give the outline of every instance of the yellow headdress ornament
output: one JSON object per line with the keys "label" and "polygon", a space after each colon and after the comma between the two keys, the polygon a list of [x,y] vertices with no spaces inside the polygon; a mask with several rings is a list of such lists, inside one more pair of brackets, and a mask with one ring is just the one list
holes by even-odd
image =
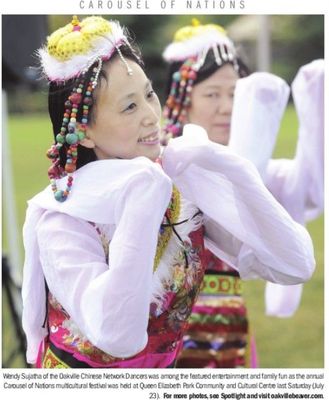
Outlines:
{"label": "yellow headdress ornament", "polygon": [[123,43],[129,45],[128,39],[123,29],[117,21],[108,21],[99,16],[88,17],[80,22],[76,16],[74,16],[71,23],[57,30],[49,36],[45,47],[38,51],[44,73],[50,81],[64,81],[77,76],[85,69],[94,63],[97,59],[108,60],[117,49],[120,55],[119,48]]}
{"label": "yellow headdress ornament", "polygon": [[225,30],[222,26],[215,24],[208,24],[202,25],[198,20],[194,18],[191,23],[192,24],[181,28],[174,34],[174,38],[172,43],[168,45],[163,54],[164,59],[168,62],[184,61],[189,58],[197,58],[201,64],[210,48],[212,48],[219,65],[226,61],[233,61],[235,57],[235,49],[232,41],[228,37]]}

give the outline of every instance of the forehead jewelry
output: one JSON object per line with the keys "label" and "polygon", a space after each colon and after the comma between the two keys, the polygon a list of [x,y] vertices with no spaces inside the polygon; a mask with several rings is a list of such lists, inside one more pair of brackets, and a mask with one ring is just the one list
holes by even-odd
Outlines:
{"label": "forehead jewelry", "polygon": [[116,45],[116,49],[119,56],[121,60],[125,65],[126,66],[128,75],[132,75],[133,73],[133,72],[126,60],[123,56],[121,51],[119,47],[117,46]]}

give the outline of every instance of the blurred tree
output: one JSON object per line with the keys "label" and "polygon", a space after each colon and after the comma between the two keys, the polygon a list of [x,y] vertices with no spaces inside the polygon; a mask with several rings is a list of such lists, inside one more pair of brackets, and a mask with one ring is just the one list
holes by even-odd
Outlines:
{"label": "blurred tree", "polygon": [[272,71],[285,79],[290,83],[294,77],[299,67],[315,59],[324,57],[324,15],[277,15],[272,17],[272,41],[273,51],[272,58],[273,60]]}
{"label": "blurred tree", "polygon": [[[324,57],[324,15],[273,15],[268,18],[271,40],[271,58],[272,60],[271,71],[291,83],[299,67],[315,59]],[[257,42],[260,32],[260,20],[257,15],[245,15],[239,17],[229,25],[228,30],[230,35],[238,46],[241,45],[244,57],[252,70],[257,70]]]}
{"label": "blurred tree", "polygon": [[46,17],[42,15],[33,15],[29,16],[23,15],[3,15],[2,20],[3,25],[2,28],[3,35],[2,48],[2,79],[3,87],[7,90],[12,90],[15,86],[24,84],[34,88],[38,82],[36,79],[38,74],[32,66],[36,66],[36,58],[34,52],[41,44],[47,31],[47,24]]}
{"label": "blurred tree", "polygon": [[[2,20],[2,88],[8,93],[8,107],[10,111],[25,113],[39,109],[40,100],[38,93],[42,87],[41,81],[39,79],[38,62],[35,51],[42,43],[47,32],[47,19],[45,15],[3,15]],[[40,108],[44,109],[43,104]]]}

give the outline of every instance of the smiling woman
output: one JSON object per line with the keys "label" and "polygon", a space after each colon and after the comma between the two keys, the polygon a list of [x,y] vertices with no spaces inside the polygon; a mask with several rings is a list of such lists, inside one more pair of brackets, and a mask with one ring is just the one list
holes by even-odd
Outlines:
{"label": "smiling woman", "polygon": [[[71,22],[48,37],[48,45],[39,52],[43,70],[50,83],[49,108],[55,142],[47,153],[52,163],[49,171],[50,185],[29,201],[24,228],[25,257],[23,287],[23,325],[27,338],[27,361],[43,368],[170,368],[174,366],[191,310],[202,282],[205,266],[205,241],[221,252],[224,259],[237,265],[241,274],[248,278],[258,277],[280,283],[298,283],[309,278],[314,268],[312,243],[306,231],[291,220],[268,194],[256,172],[248,162],[232,154],[224,147],[210,142],[203,131],[195,125],[187,126],[184,137],[170,142],[161,158],[161,164],[157,159],[160,153],[159,136],[160,105],[149,80],[145,74],[139,53],[132,48],[127,34],[117,22],[90,16],[81,22],[75,16]],[[224,198],[232,209],[223,213],[216,205]],[[247,225],[252,218],[257,229]],[[214,198],[213,206],[204,200]]]}
{"label": "smiling woman", "polygon": [[139,156],[145,156],[155,161],[160,153],[160,118],[161,110],[158,98],[144,72],[140,66],[134,62],[126,60],[132,74],[127,76],[126,68],[119,57],[104,68],[105,84],[98,87],[98,99],[95,114],[96,123],[91,124],[87,132],[88,137],[81,142],[82,146],[93,148],[98,159],[119,158],[130,159]]}

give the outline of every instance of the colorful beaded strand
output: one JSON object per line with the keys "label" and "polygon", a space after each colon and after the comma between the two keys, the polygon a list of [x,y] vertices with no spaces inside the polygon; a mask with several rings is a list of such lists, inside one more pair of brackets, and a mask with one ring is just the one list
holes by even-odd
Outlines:
{"label": "colorful beaded strand", "polygon": [[181,133],[183,125],[186,121],[187,113],[191,101],[190,98],[194,82],[197,77],[197,71],[195,67],[195,59],[188,59],[183,64],[178,71],[173,74],[171,87],[169,96],[165,105],[164,113],[165,121],[165,137],[163,141],[165,145],[171,137],[176,137]]}
{"label": "colorful beaded strand", "polygon": [[[102,60],[97,58],[98,66],[94,67],[83,98],[82,94],[85,83],[85,78],[88,68],[82,72],[78,80],[76,87],[74,87],[71,94],[65,104],[65,110],[63,118],[61,130],[56,136],[56,141],[48,151],[47,155],[52,161],[52,165],[47,172],[50,179],[51,186],[55,199],[60,202],[64,202],[67,198],[71,191],[73,182],[73,174],[76,170],[76,166],[78,153],[78,144],[85,138],[89,116],[89,110],[93,102],[92,97],[93,91],[97,85],[98,79],[102,66]],[[59,152],[65,143],[69,145],[66,154],[66,163],[64,169],[60,166],[60,159]],[[66,175],[68,178],[65,190],[58,189],[56,180]],[[77,122],[77,117],[79,108],[82,104],[82,115],[81,122]]]}

